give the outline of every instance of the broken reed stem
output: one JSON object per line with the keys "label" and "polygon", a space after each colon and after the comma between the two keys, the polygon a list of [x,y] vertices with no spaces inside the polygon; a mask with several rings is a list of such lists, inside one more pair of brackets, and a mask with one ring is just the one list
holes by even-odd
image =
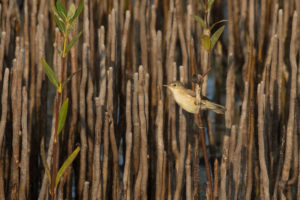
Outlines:
{"label": "broken reed stem", "polygon": [[20,42],[18,36],[16,39],[16,48],[15,55],[17,57],[13,60],[12,79],[12,88],[11,95],[12,107],[12,119],[13,127],[12,148],[11,169],[10,184],[10,188],[11,192],[10,197],[13,199],[18,198],[19,178],[19,171],[18,167],[20,160],[20,153],[19,155],[20,147],[20,143],[19,139],[21,127],[21,111],[22,105],[21,107],[22,101],[22,72],[23,66],[21,62],[21,48],[19,42]]}
{"label": "broken reed stem", "polygon": [[87,66],[88,68],[88,61],[89,57],[88,55],[89,47],[87,43],[83,43],[82,62],[82,75],[80,84],[79,103],[80,126],[81,127],[80,134],[81,147],[80,154],[80,173],[78,183],[78,196],[82,198],[84,184],[86,177],[86,161],[87,163],[86,155],[88,146],[87,145],[87,135],[86,114],[86,102],[85,98],[86,94],[86,88],[88,72]]}
{"label": "broken reed stem", "polygon": [[248,128],[247,126],[248,134],[248,143],[247,145],[248,149],[247,156],[248,154],[247,161],[247,179],[246,196],[246,200],[250,200],[251,198],[252,189],[253,183],[253,156],[254,136],[254,127],[255,123],[254,116],[255,96],[254,98],[255,92],[255,75],[254,77],[255,71],[255,50],[251,44],[249,47],[250,48],[248,66],[248,75],[249,87],[249,91],[248,120]]}
{"label": "broken reed stem", "polygon": [[2,149],[3,143],[3,139],[6,125],[8,108],[8,94],[9,76],[9,68],[6,68],[4,73],[3,86],[2,91],[1,108],[1,112],[0,131],[0,197],[1,199],[5,199],[4,184],[4,173],[3,175],[4,170],[3,169],[4,165],[3,161],[4,162]]}
{"label": "broken reed stem", "polygon": [[295,118],[295,102],[297,90],[296,89],[297,79],[296,81],[297,75],[297,67],[296,54],[295,50],[296,50],[295,44],[296,42],[297,12],[294,12],[293,18],[292,31],[291,43],[290,50],[291,73],[291,87],[290,89],[289,116],[287,128],[287,133],[286,144],[284,164],[282,170],[282,178],[281,178],[285,186],[285,184],[289,177],[290,173],[293,145],[293,138]]}
{"label": "broken reed stem", "polygon": [[[158,101],[157,111],[156,120],[156,125],[157,149],[156,178],[156,198],[157,200],[161,199],[163,191],[161,186],[163,185],[163,175],[164,173],[163,168],[164,154],[163,125],[163,100],[160,98]],[[160,96],[160,95],[161,94],[157,95]]]}
{"label": "broken reed stem", "polygon": [[118,157],[118,149],[115,136],[114,127],[113,110],[114,112],[113,101],[113,69],[114,68],[110,67],[108,73],[108,81],[107,92],[108,90],[107,99],[107,107],[108,113],[110,117],[110,126],[109,135],[112,152],[113,158],[113,184],[112,197],[114,200],[118,200],[119,198],[119,176]]}
{"label": "broken reed stem", "polygon": [[140,159],[140,163],[141,165],[139,173],[141,173],[142,177],[141,182],[141,189],[140,194],[142,199],[146,200],[147,198],[147,182],[148,178],[147,149],[147,124],[145,110],[145,104],[144,99],[146,94],[144,92],[144,80],[145,82],[144,75],[145,72],[143,66],[139,66],[139,92],[138,96],[139,110],[140,127],[141,129],[140,134],[141,132],[141,140]]}
{"label": "broken reed stem", "polygon": [[96,122],[97,122],[95,126],[95,136],[94,140],[95,140],[94,144],[93,159],[93,170],[92,179],[91,198],[92,200],[96,200],[98,192],[98,190],[100,182],[100,149],[101,139],[102,119],[102,107],[100,103],[100,99],[99,97],[95,97],[94,102],[95,100],[96,112]]}
{"label": "broken reed stem", "polygon": [[104,132],[103,135],[104,140],[103,143],[103,170],[102,168],[103,174],[103,199],[106,199],[107,190],[108,178],[108,168],[109,144],[109,123],[110,119],[109,115],[106,111],[105,116]]}
{"label": "broken reed stem", "polygon": [[238,198],[240,187],[240,183],[241,177],[240,179],[241,169],[241,165],[243,141],[246,139],[247,128],[246,130],[247,125],[248,103],[249,90],[249,86],[248,82],[245,82],[245,88],[243,101],[242,106],[242,110],[240,118],[240,122],[238,130],[238,133],[237,144],[234,151],[233,160],[233,178],[235,186],[235,188],[234,199],[237,200]]}
{"label": "broken reed stem", "polygon": [[220,185],[220,194],[219,199],[222,200],[226,200],[226,194],[227,188],[226,190],[227,171],[228,155],[229,143],[229,139],[230,139],[228,135],[225,135],[223,139],[222,159],[220,169],[220,178],[221,176]]}
{"label": "broken reed stem", "polygon": [[128,132],[126,136],[126,156],[125,160],[124,175],[123,181],[124,183],[124,199],[131,199],[131,190],[130,169],[131,166],[130,166],[132,143],[132,132]]}
{"label": "broken reed stem", "polygon": [[189,145],[188,143],[187,154],[185,165],[186,179],[186,199],[188,200],[192,200],[192,185],[191,168],[191,151],[192,151],[190,143]]}
{"label": "broken reed stem", "polygon": [[163,200],[165,199],[167,186],[167,174],[166,172],[168,163],[167,160],[167,155],[166,151],[164,151],[163,158],[163,168],[162,173],[163,171],[162,176],[162,181],[161,192],[162,190],[161,194],[160,199]]}
{"label": "broken reed stem", "polygon": [[257,90],[257,94],[258,110],[258,135],[259,155],[259,162],[261,171],[260,176],[261,182],[262,180],[262,185],[263,191],[261,191],[261,195],[264,199],[268,200],[270,199],[269,186],[269,179],[268,172],[265,159],[265,153],[264,138],[265,132],[264,128],[265,124],[264,118],[265,119],[265,106],[264,82],[261,82],[258,86]]}
{"label": "broken reed stem", "polygon": [[82,199],[84,200],[88,200],[89,198],[89,184],[91,184],[87,181],[85,181],[84,184],[83,191],[83,195]]}
{"label": "broken reed stem", "polygon": [[9,68],[6,68],[4,74],[2,93],[1,104],[1,113],[0,130],[0,156],[2,156],[2,151],[3,139],[5,131],[7,117],[8,107],[8,95],[9,77]]}
{"label": "broken reed stem", "polygon": [[128,200],[126,199],[131,199],[131,176],[130,172],[131,166],[131,156],[132,150],[131,152],[132,146],[132,129],[131,110],[131,81],[129,80],[127,81],[126,94],[126,145],[125,164],[124,168],[123,187],[123,199]]}
{"label": "broken reed stem", "polygon": [[140,150],[139,152],[140,146],[140,126],[138,108],[138,73],[134,73],[133,77],[134,83],[133,87],[134,85],[132,104],[133,122],[133,177],[136,177],[137,176],[140,163],[140,154],[139,156]]}
{"label": "broken reed stem", "polygon": [[28,154],[28,137],[27,139],[28,132],[27,121],[28,107],[27,88],[24,86],[22,89],[22,121],[21,119],[22,127],[22,141],[21,160],[20,180],[20,184],[19,193],[20,197],[24,197],[25,199],[27,198],[26,189],[26,185],[28,173],[28,161],[29,163]]}

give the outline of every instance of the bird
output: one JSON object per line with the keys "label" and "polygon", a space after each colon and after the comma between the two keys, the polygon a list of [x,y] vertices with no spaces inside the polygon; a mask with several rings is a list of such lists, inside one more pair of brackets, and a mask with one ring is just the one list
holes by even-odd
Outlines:
{"label": "bird", "polygon": [[183,84],[179,81],[175,81],[163,86],[167,87],[172,93],[176,103],[186,111],[190,113],[197,114],[201,110],[210,110],[218,114],[224,114],[226,110],[224,106],[214,103],[206,97],[205,96],[201,96],[201,101],[200,105],[197,104],[196,99],[196,94],[193,90],[185,88]]}

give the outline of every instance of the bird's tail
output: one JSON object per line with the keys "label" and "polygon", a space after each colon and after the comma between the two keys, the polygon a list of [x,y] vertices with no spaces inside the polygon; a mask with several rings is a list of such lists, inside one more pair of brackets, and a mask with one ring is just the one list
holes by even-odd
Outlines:
{"label": "bird's tail", "polygon": [[201,109],[206,110],[204,109],[210,110],[218,114],[224,114],[226,110],[227,109],[223,106],[212,102],[208,100],[206,100],[204,104],[201,105]]}

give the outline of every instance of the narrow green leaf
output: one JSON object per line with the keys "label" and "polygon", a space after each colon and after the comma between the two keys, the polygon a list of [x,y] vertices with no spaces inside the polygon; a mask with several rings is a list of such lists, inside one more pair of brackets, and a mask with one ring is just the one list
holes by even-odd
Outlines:
{"label": "narrow green leaf", "polygon": [[70,21],[71,24],[78,16],[79,16],[83,9],[84,5],[84,1],[82,0],[79,5],[74,15]]}
{"label": "narrow green leaf", "polygon": [[72,47],[76,42],[79,38],[81,36],[82,32],[79,32],[72,40],[68,45],[66,49],[65,55],[69,52]]}
{"label": "narrow green leaf", "polygon": [[46,160],[46,156],[44,148],[41,148],[41,157],[42,163],[45,169],[46,173],[48,177],[49,185],[51,185],[51,177],[49,168]]}
{"label": "narrow green leaf", "polygon": [[205,35],[201,35],[203,36],[200,36],[201,42],[203,47],[208,51],[210,50],[210,40],[209,36]]}
{"label": "narrow green leaf", "polygon": [[62,34],[66,33],[65,32],[65,26],[63,22],[56,16],[55,17],[56,23],[58,27]]}
{"label": "narrow green leaf", "polygon": [[64,126],[65,122],[67,116],[68,106],[69,99],[67,98],[62,105],[59,112],[58,128],[57,136],[59,135],[62,130]]}
{"label": "narrow green leaf", "polygon": [[214,2],[214,0],[209,0],[208,3],[208,9],[210,9]]}
{"label": "narrow green leaf", "polygon": [[206,29],[206,24],[202,18],[200,16],[192,15],[195,20],[199,23],[200,23],[201,26],[205,29]]}
{"label": "narrow green leaf", "polygon": [[70,20],[74,15],[76,11],[76,8],[74,3],[72,3],[69,8],[68,11],[67,15],[67,19]]}
{"label": "narrow green leaf", "polygon": [[219,39],[221,35],[224,30],[225,26],[224,25],[221,27],[211,36],[210,41],[210,50],[213,49],[216,43]]}
{"label": "narrow green leaf", "polygon": [[229,20],[221,20],[219,21],[214,23],[209,29],[211,30],[215,27],[214,26],[220,23],[227,22]]}
{"label": "narrow green leaf", "polygon": [[57,187],[60,181],[61,177],[69,166],[70,166],[78,154],[80,150],[80,149],[79,145],[73,152],[66,160],[63,164],[61,168],[59,170],[56,177],[55,188],[55,193],[57,188]]}
{"label": "narrow green leaf", "polygon": [[79,69],[79,70],[70,75],[67,79],[67,80],[64,81],[62,85],[62,88],[64,88],[64,87],[73,77],[75,75],[81,71],[83,69]]}
{"label": "narrow green leaf", "polygon": [[58,14],[64,19],[66,19],[67,13],[66,9],[65,8],[62,3],[58,0],[56,2],[56,6]]}
{"label": "narrow green leaf", "polygon": [[52,7],[52,8],[54,15],[60,18],[60,17],[57,10],[55,6]]}
{"label": "narrow green leaf", "polygon": [[44,58],[42,58],[42,65],[47,76],[51,83],[57,88],[58,88],[58,79],[53,71]]}

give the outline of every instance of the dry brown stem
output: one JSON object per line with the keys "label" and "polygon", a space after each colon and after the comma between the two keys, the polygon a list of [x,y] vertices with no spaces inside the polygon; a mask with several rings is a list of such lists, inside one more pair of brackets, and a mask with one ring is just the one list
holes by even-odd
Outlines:
{"label": "dry brown stem", "polygon": [[157,110],[156,123],[156,130],[157,154],[156,176],[156,200],[160,200],[162,196],[163,191],[161,187],[163,184],[163,172],[164,152],[164,147],[163,128],[163,103],[162,99],[159,99],[158,102]]}
{"label": "dry brown stem", "polygon": [[293,138],[295,118],[295,100],[297,91],[296,88],[297,68],[295,47],[296,37],[297,14],[295,11],[293,17],[292,34],[290,50],[291,73],[291,80],[290,97],[289,116],[287,128],[286,146],[284,164],[282,170],[282,178],[281,178],[284,183],[288,180],[290,173],[292,155],[293,145]]}
{"label": "dry brown stem", "polygon": [[28,132],[27,123],[28,107],[27,88],[23,86],[22,91],[22,137],[22,142],[21,159],[21,163],[20,180],[20,184],[19,193],[20,197],[25,197],[23,198],[27,199],[26,189],[27,185],[26,183],[29,169],[28,171],[28,165],[29,161],[28,156],[28,137],[27,139]]}
{"label": "dry brown stem", "polygon": [[131,175],[130,171],[131,165],[132,143],[132,129],[131,110],[131,82],[129,81],[127,81],[126,98],[126,150],[125,161],[124,172],[123,185],[124,199],[131,199],[131,178],[130,180]]}
{"label": "dry brown stem", "polygon": [[229,141],[229,136],[225,135],[223,141],[222,159],[221,165],[220,168],[221,181],[220,186],[220,194],[219,199],[221,200],[225,200],[226,198],[226,190],[227,192],[226,185],[227,167],[228,159]]}
{"label": "dry brown stem", "polygon": [[81,127],[80,134],[81,147],[80,154],[80,173],[78,185],[78,194],[81,198],[83,194],[84,185],[86,178],[86,167],[87,161],[86,154],[88,149],[87,142],[87,136],[86,115],[86,102],[85,98],[86,94],[86,88],[88,72],[87,66],[88,68],[88,57],[89,59],[88,52],[88,44],[84,42],[83,48],[82,61],[83,65],[82,70],[82,75],[80,84],[79,103],[79,107],[80,123]]}
{"label": "dry brown stem", "polygon": [[2,114],[1,112],[0,131],[0,174],[0,197],[1,199],[5,199],[4,184],[4,177],[3,170],[4,162],[2,149],[3,149],[2,144],[3,146],[3,140],[5,129],[7,119],[8,103],[8,94],[9,76],[9,69],[7,68],[6,67],[4,75],[2,93],[1,106]]}
{"label": "dry brown stem", "polygon": [[191,168],[191,146],[192,145],[188,144],[187,155],[185,164],[186,178],[186,198],[187,200],[191,200],[192,198],[192,185]]}
{"label": "dry brown stem", "polygon": [[264,82],[262,82],[258,85],[257,92],[257,102],[261,102],[258,105],[258,135],[259,155],[259,162],[261,171],[260,176],[261,181],[262,179],[262,187],[263,191],[261,191],[261,195],[264,199],[269,200],[270,198],[269,185],[269,179],[265,156],[265,141],[264,137],[265,129],[264,127],[265,123],[264,118],[265,120],[265,105]]}

